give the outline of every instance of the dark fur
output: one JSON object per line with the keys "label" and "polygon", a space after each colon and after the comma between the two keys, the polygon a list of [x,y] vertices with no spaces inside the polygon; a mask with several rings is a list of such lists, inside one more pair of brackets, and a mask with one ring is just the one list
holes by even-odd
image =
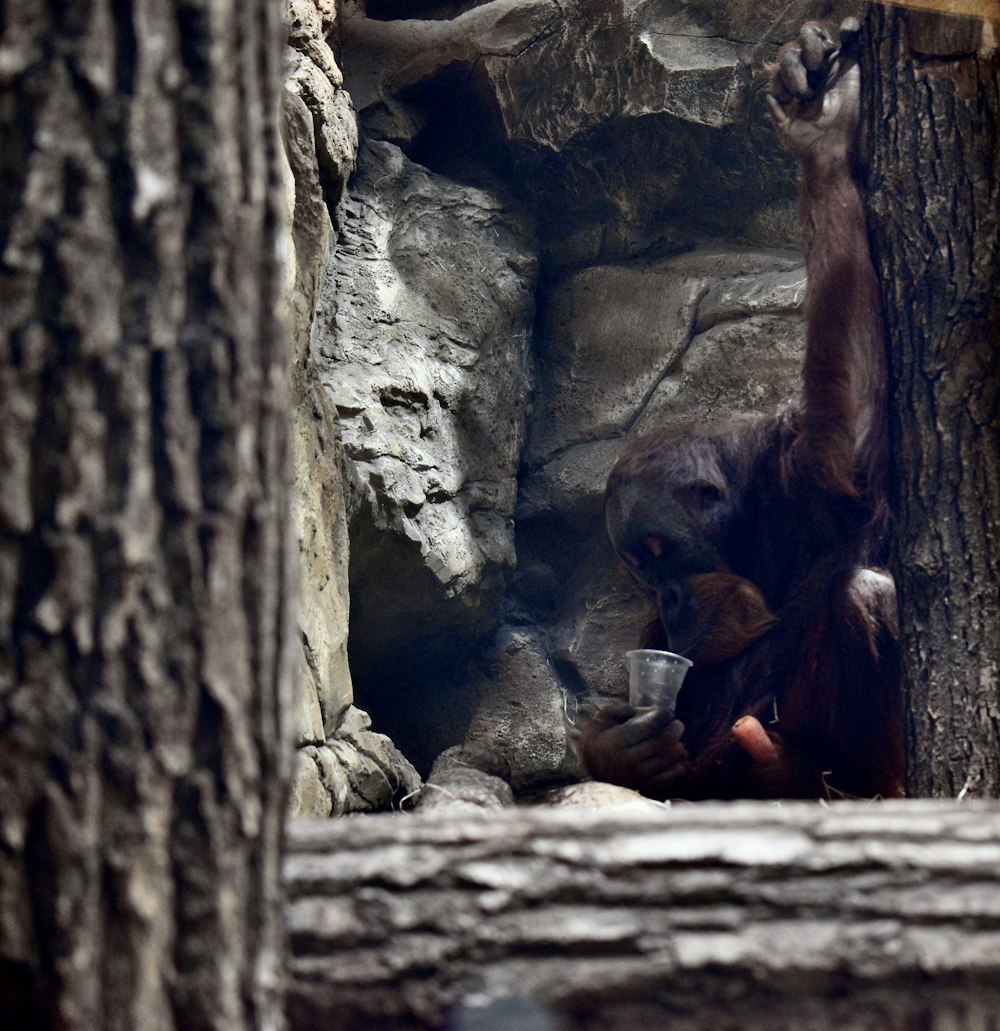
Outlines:
{"label": "dark fur", "polygon": [[[709,433],[673,428],[629,444],[609,477],[606,502],[607,527],[618,554],[657,598],[660,616],[642,643],[689,653],[695,663],[677,702],[684,736],[667,717],[642,724],[620,706],[601,712],[582,734],[581,751],[592,774],[662,797],[751,797],[890,796],[902,794],[903,760],[894,595],[889,576],[871,574],[886,530],[886,372],[879,290],[869,256],[862,199],[848,149],[857,113],[844,104],[817,147],[809,135],[818,115],[784,92],[793,120],[775,119],[804,167],[801,214],[809,280],[805,305],[807,344],[802,396],[777,414],[748,426]],[[755,585],[777,622],[733,656],[699,655],[707,621],[722,612],[696,590],[699,575],[733,573]],[[743,715],[755,715],[780,745],[781,763],[761,770],[731,738],[732,724]],[[854,96],[838,77],[850,64],[832,65],[823,87]]]}

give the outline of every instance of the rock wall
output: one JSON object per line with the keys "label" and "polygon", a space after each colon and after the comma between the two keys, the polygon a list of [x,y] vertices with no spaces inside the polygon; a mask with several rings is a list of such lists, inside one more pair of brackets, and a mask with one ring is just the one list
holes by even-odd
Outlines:
{"label": "rock wall", "polygon": [[[795,390],[803,345],[798,312],[805,286],[795,218],[795,173],[766,120],[764,65],[807,16],[839,17],[858,4],[731,0],[343,0],[335,24],[330,0],[294,0],[288,146],[296,181],[297,327],[297,481],[303,509],[304,599],[303,641],[316,704],[304,713],[304,742],[327,749],[351,694],[425,775],[437,753],[460,742],[494,751],[510,765],[514,790],[522,794],[581,775],[572,743],[577,726],[601,699],[624,691],[623,654],[648,618],[648,603],[619,568],[605,539],[601,507],[604,479],[626,438],[667,422],[753,418]],[[345,553],[350,585],[349,673],[344,661]],[[311,150],[316,157],[304,178],[292,155]],[[361,130],[354,162],[352,101]],[[320,771],[326,758],[307,750],[307,762]],[[327,42],[335,37],[343,84]]]}
{"label": "rock wall", "polygon": [[369,141],[354,179],[317,324],[316,353],[321,379],[338,411],[349,471],[352,597],[351,664],[361,680],[402,684],[416,673],[458,662],[497,628],[506,574],[516,564],[512,526],[517,491],[516,476],[524,439],[537,263],[522,224],[494,194],[432,174],[389,143]]}
{"label": "rock wall", "polygon": [[297,815],[323,815],[386,808],[394,796],[414,790],[420,779],[386,737],[372,733],[367,715],[351,707],[353,691],[347,653],[349,617],[348,551],[343,462],[337,413],[320,383],[311,354],[311,338],[316,306],[340,222],[340,207],[346,182],[354,166],[358,143],[356,118],[327,38],[335,26],[334,0],[288,0],[289,45],[284,99],[284,136],[289,206],[288,311],[293,344],[291,384],[293,512],[300,552],[300,675],[298,731],[298,771],[293,788],[292,811]]}

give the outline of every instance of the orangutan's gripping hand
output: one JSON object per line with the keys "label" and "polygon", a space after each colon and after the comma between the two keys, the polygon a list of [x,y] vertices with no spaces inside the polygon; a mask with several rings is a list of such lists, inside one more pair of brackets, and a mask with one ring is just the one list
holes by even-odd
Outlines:
{"label": "orangutan's gripping hand", "polygon": [[780,50],[777,64],[772,67],[771,91],[768,102],[778,134],[787,149],[805,162],[851,155],[854,147],[860,100],[860,72],[856,54],[859,25],[856,19],[848,18],[841,25],[839,47],[823,26],[816,22],[805,23],[796,39],[785,44]]}
{"label": "orangutan's gripping hand", "polygon": [[751,757],[753,766],[746,779],[747,797],[768,798],[798,798],[815,799],[825,797],[826,791],[821,771],[811,762],[790,752],[781,736],[766,729],[756,717],[747,715],[736,721],[731,731],[733,742]]}
{"label": "orangutan's gripping hand", "polygon": [[687,750],[679,741],[685,727],[669,710],[659,710],[639,715],[625,702],[617,702],[604,707],[584,728],[579,741],[580,752],[589,773],[595,779],[635,789],[652,798],[663,799],[670,797],[673,788],[690,773],[690,762]]}

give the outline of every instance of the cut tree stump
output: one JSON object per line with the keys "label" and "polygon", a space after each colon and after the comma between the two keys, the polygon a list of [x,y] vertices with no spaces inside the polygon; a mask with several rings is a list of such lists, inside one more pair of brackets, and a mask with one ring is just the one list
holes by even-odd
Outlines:
{"label": "cut tree stump", "polygon": [[476,1027],[528,1031],[529,1023],[505,1017],[504,1005],[479,1010],[493,999],[533,1005],[531,1028],[596,1028],[763,1031],[996,1029],[1000,1013],[1000,805],[905,802],[891,803],[677,805],[661,813],[622,815],[518,808],[478,817],[445,812],[291,824],[286,865],[292,958],[289,1012],[293,1029]]}

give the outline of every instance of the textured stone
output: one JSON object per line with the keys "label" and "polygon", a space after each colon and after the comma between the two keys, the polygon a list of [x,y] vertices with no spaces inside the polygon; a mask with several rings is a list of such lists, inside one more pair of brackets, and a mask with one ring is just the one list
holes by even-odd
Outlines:
{"label": "textured stone", "polygon": [[284,102],[284,130],[289,206],[288,308],[293,337],[291,454],[293,479],[292,510],[300,551],[301,610],[299,620],[302,680],[297,723],[300,745],[290,807],[295,815],[321,817],[385,809],[419,788],[419,776],[386,736],[372,732],[370,717],[352,706],[352,680],[347,657],[348,617],[348,537],[340,431],[333,405],[319,381],[312,355],[311,342],[318,294],[327,272],[346,181],[353,168],[357,146],[357,130],[353,109],[324,36],[335,18],[332,3],[293,0],[288,4],[291,42]]}
{"label": "textured stone", "polygon": [[510,771],[505,762],[489,751],[474,744],[469,743],[445,750],[436,760],[416,803],[420,811],[445,808],[458,813],[495,810],[513,805],[514,797],[510,783]]}
{"label": "textured stone", "polygon": [[796,389],[803,346],[799,313],[806,283],[800,255],[794,252],[710,246],[640,269],[602,265],[571,274],[552,286],[539,323],[539,373],[527,460],[530,472],[523,480],[517,516],[527,518],[546,510],[598,518],[606,476],[626,437],[671,422],[748,418],[769,410]]}
{"label": "textured stone", "polygon": [[288,67],[285,86],[286,91],[299,97],[308,110],[313,120],[314,148],[312,158],[330,217],[337,217],[339,204],[349,175],[353,167],[359,141],[356,118],[349,95],[322,69],[305,54],[292,48],[287,48]]}
{"label": "textured stone", "polygon": [[[318,382],[310,351],[313,315],[334,231],[330,203],[340,193],[353,165],[356,132],[345,96],[325,74],[300,53],[290,49],[290,69],[284,92],[284,148],[288,163],[290,244],[288,261],[289,309],[293,343],[291,393],[292,512],[300,552],[300,592],[301,690],[298,741],[317,743],[336,728],[341,713],[353,698],[347,658],[348,606],[347,573],[347,534],[338,427],[330,404]],[[292,38],[302,42],[310,32],[318,34],[322,24],[311,0],[290,4],[300,17],[293,25]],[[340,150],[333,152],[322,142],[338,138]],[[320,155],[326,149],[326,173]],[[331,175],[341,184],[331,189]]]}
{"label": "textured stone", "polygon": [[418,774],[387,737],[372,731],[370,717],[359,709],[351,707],[344,713],[341,725],[323,744],[301,747],[297,754],[297,769],[292,791],[291,812],[297,816],[327,817],[385,810],[401,805],[404,799],[419,790],[421,782]]}
{"label": "textured stone", "polygon": [[605,440],[589,440],[571,445],[549,457],[523,480],[519,494],[517,514],[518,520],[528,519],[546,513],[558,513],[561,518],[580,524],[603,527],[602,500],[608,474],[622,448],[622,439],[617,434]]}
{"label": "textured stone", "polygon": [[605,266],[586,269],[569,277],[552,292],[540,322],[538,394],[532,431],[529,460],[533,464],[573,445],[619,433],[633,421],[664,371],[672,365],[688,344],[702,283],[666,268],[655,270]]}
{"label": "textured stone", "polygon": [[798,317],[754,315],[746,319],[721,324],[693,338],[687,353],[675,370],[661,380],[635,425],[636,432],[641,433],[672,422],[707,424],[720,421],[746,419],[773,409],[796,388],[803,352],[802,328]]}
{"label": "textured stone", "polygon": [[330,795],[322,782],[314,751],[312,746],[298,749],[296,753],[296,767],[291,789],[289,810],[294,816],[306,818],[325,818],[330,816],[332,807]]}
{"label": "textured stone", "polygon": [[515,56],[551,29],[563,17],[557,0],[499,0],[474,6],[452,18],[423,19],[403,9],[397,19],[372,19],[365,17],[365,0],[344,0],[342,29],[347,43],[346,56],[350,92],[359,108],[392,101],[394,95],[431,78],[443,68],[456,63],[471,65],[484,55]]}
{"label": "textured stone", "polygon": [[[366,18],[362,2],[347,2],[343,27],[346,80],[370,133],[412,148],[419,161],[459,177],[482,163],[508,180],[535,214],[545,255],[565,267],[682,248],[708,237],[743,237],[767,244],[794,242],[794,169],[771,132],[763,99],[767,62],[803,19],[818,14],[809,0],[721,3],[710,0],[499,0],[478,4],[379,4],[377,18]],[[827,6],[835,21],[859,4],[840,0]]]}
{"label": "textured stone", "polygon": [[612,810],[616,812],[661,814],[671,806],[670,802],[660,802],[645,797],[634,790],[602,782],[586,781],[586,782],[562,786],[544,793],[534,800],[536,805],[583,810]]}
{"label": "textured stone", "polygon": [[641,630],[656,614],[651,604],[607,548],[607,565],[592,561],[573,585],[572,600],[560,625],[562,646],[557,654],[565,665],[573,670],[589,690],[581,700],[586,716],[600,702],[624,698],[627,694],[627,670],[625,652],[637,647]]}
{"label": "textured stone", "polygon": [[324,34],[328,34],[332,29],[336,21],[338,4],[337,0],[312,0],[320,16],[321,22],[321,27]]}
{"label": "textured stone", "polygon": [[490,655],[488,675],[472,687],[480,699],[466,736],[466,742],[480,746],[502,757],[510,768],[510,784],[516,792],[581,776],[583,771],[574,749],[572,728],[576,713],[576,699],[562,684],[546,652],[545,642],[530,632],[511,628],[500,634]]}
{"label": "textured stone", "polygon": [[[312,718],[308,729],[302,728],[301,741],[321,741],[337,727],[341,712],[352,702],[353,692],[347,653],[349,619],[348,568],[348,544],[338,430],[328,399],[315,377],[315,370],[309,364],[293,370],[297,387],[291,435],[292,469],[298,489],[292,493],[292,511],[298,534],[300,557],[300,597],[299,633],[302,649],[303,689]],[[320,723],[316,728],[317,709]]]}
{"label": "textured stone", "polygon": [[343,83],[342,75],[326,37],[335,19],[334,0],[286,0],[286,17],[289,28],[288,41],[295,50],[303,54],[333,86],[340,87]]}
{"label": "textured stone", "polygon": [[518,464],[523,444],[529,372],[528,361],[536,267],[519,222],[488,192],[451,183],[412,163],[390,144],[371,144],[364,153],[352,190],[315,341],[320,376],[338,411],[352,487],[352,663],[368,680],[410,674],[419,666],[465,651],[496,627],[505,578],[514,562],[512,522]]}
{"label": "textured stone", "polygon": [[[717,128],[740,119],[745,113],[749,87],[751,50],[746,44],[718,37],[707,37],[695,22],[684,17],[682,5],[673,5],[674,13],[664,22],[659,4],[636,5],[626,0],[572,0],[562,5],[563,17],[558,26],[513,60],[489,53],[483,61],[493,84],[508,137],[557,152],[565,150],[570,142],[618,117],[635,118],[657,114]],[[537,75],[545,67],[552,79],[552,88],[537,90]]]}

